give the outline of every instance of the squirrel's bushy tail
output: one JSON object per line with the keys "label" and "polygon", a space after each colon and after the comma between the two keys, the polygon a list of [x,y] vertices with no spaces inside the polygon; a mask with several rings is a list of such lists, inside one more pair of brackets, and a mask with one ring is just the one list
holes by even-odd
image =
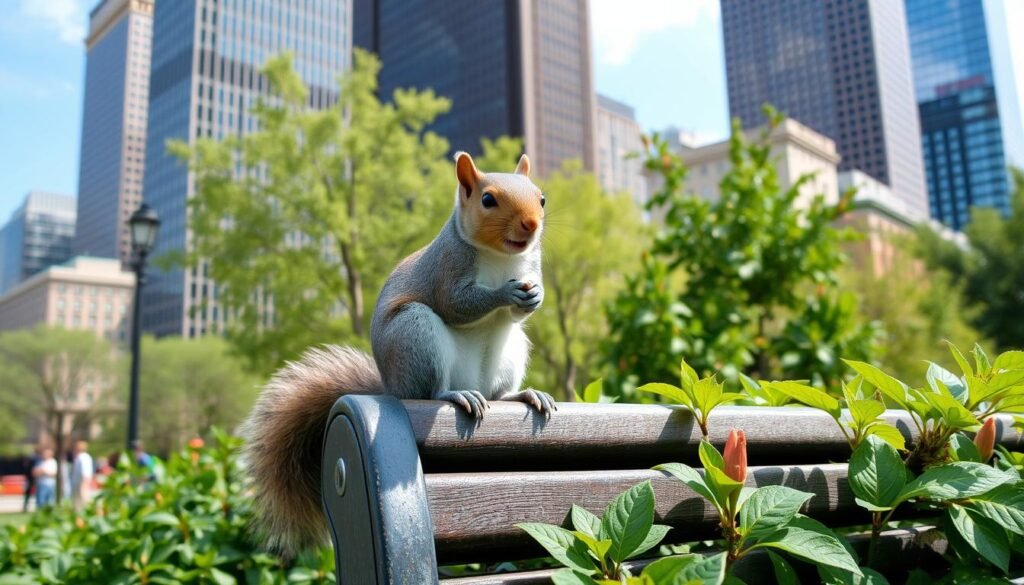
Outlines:
{"label": "squirrel's bushy tail", "polygon": [[382,392],[382,382],[376,365],[369,355],[351,348],[330,345],[308,350],[298,362],[290,362],[274,375],[263,390],[250,415],[240,429],[245,440],[244,457],[252,483],[258,531],[269,548],[289,556],[304,548],[323,543],[327,534],[326,522],[322,510],[320,476],[323,438],[328,415],[335,401],[344,394],[368,394]]}

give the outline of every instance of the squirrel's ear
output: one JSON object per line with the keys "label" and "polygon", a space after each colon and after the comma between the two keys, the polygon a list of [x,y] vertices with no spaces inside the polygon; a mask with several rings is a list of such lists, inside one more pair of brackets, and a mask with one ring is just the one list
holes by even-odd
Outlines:
{"label": "squirrel's ear", "polygon": [[458,181],[465,191],[465,196],[469,197],[480,178],[481,174],[477,169],[470,155],[465,152],[461,151],[456,153],[455,157],[456,161],[456,173]]}
{"label": "squirrel's ear", "polygon": [[524,153],[519,160],[519,161],[515,170],[515,174],[523,175],[528,177],[530,172],[530,161],[527,155]]}

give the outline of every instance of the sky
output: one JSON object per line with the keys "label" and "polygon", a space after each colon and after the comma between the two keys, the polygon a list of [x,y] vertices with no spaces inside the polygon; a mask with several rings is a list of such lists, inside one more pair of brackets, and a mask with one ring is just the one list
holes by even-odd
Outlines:
{"label": "sky", "polygon": [[[0,0],[0,224],[4,223],[30,189],[76,194],[77,186],[84,63],[84,44],[89,12],[97,0]],[[717,0],[649,0],[638,10],[638,1],[592,0],[595,87],[600,93],[632,105],[645,129],[661,129],[672,124],[694,131],[698,138],[711,140],[727,135],[727,109]]]}

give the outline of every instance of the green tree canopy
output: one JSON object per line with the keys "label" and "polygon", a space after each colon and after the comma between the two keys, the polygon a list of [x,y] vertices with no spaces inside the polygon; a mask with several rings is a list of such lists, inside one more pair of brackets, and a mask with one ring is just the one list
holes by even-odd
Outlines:
{"label": "green tree canopy", "polygon": [[446,157],[448,142],[423,128],[450,107],[447,99],[436,97],[432,91],[396,90],[389,104],[377,99],[379,61],[369,53],[356,50],[353,68],[342,78],[337,104],[323,111],[308,108],[308,92],[287,56],[271,59],[264,69],[273,95],[253,108],[258,129],[244,136],[170,143],[170,151],[187,162],[196,179],[196,194],[190,201],[193,247],[181,261],[192,267],[206,266],[217,287],[217,301],[230,315],[227,338],[255,371],[268,372],[311,345],[330,341],[364,345],[373,302],[384,280],[399,260],[430,240],[449,212],[455,184]]}
{"label": "green tree canopy", "polygon": [[[608,309],[613,331],[604,348],[620,382],[677,381],[679,359],[683,357],[703,374],[720,371],[731,377],[739,367],[763,378],[796,363],[803,369],[802,376],[834,383],[839,356],[867,358],[869,333],[851,305],[835,293],[836,271],[843,261],[839,245],[848,235],[831,224],[849,207],[853,193],[846,193],[832,206],[820,194],[807,205],[797,203],[802,187],[813,177],[807,174],[785,189],[780,184],[767,135],[782,119],[771,111],[767,128],[753,143],[747,140],[735,121],[729,147],[730,170],[721,181],[719,198],[710,201],[684,191],[685,165],[657,135],[645,166],[662,177],[664,185],[654,194],[650,206],[664,212],[665,221],[639,276],[631,278],[627,289]],[[792,344],[793,327],[799,326],[809,342]],[[785,321],[789,321],[791,332],[781,331]],[[682,284],[671,288],[674,278]]]}
{"label": "green tree canopy", "polygon": [[[233,355],[227,342],[219,337],[209,336],[197,339],[170,337],[158,339],[147,337],[142,340],[139,389],[140,409],[139,433],[148,450],[163,454],[178,451],[191,437],[210,438],[211,428],[216,427],[232,431],[248,413],[258,394],[263,379],[247,372],[241,359]],[[110,440],[125,437],[125,418],[119,416],[105,433]]]}

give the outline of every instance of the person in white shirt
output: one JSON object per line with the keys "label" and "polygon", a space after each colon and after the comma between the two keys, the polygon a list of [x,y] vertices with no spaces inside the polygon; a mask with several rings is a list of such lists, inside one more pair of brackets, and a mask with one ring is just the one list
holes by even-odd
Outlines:
{"label": "person in white shirt", "polygon": [[89,501],[91,493],[91,485],[94,472],[94,466],[93,459],[87,451],[88,444],[84,441],[78,441],[74,448],[74,457],[71,472],[71,491],[73,506],[76,511],[81,511]]}
{"label": "person in white shirt", "polygon": [[37,509],[50,505],[54,502],[56,495],[56,481],[58,469],[58,465],[57,461],[54,457],[53,449],[47,448],[42,450],[40,460],[33,470],[33,475],[36,480],[36,501]]}

